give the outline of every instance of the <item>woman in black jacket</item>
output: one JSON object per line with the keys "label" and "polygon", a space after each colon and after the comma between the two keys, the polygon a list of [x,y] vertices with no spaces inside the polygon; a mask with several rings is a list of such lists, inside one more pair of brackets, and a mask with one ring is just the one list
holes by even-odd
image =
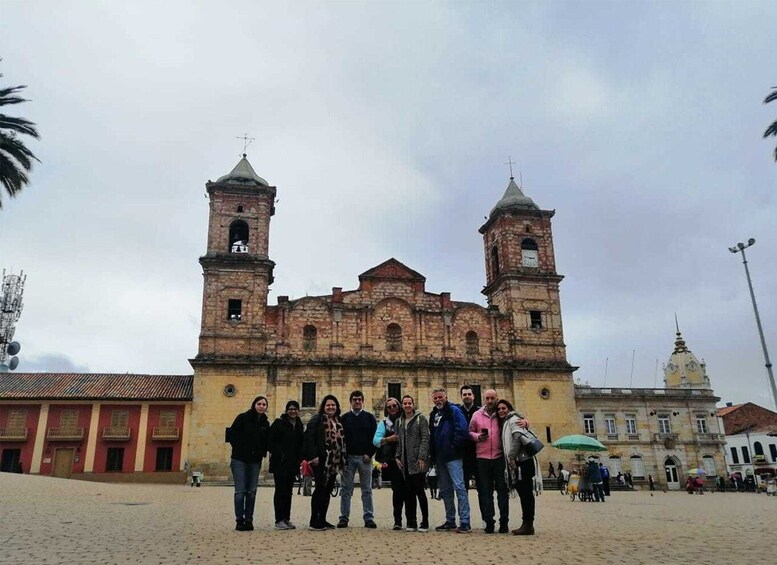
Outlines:
{"label": "woman in black jacket", "polygon": [[274,421],[269,432],[269,450],[271,455],[269,470],[274,476],[275,491],[274,498],[275,520],[275,528],[281,530],[296,529],[290,520],[293,486],[302,458],[303,436],[303,426],[299,418],[299,404],[294,400],[290,400],[286,405],[284,414]]}
{"label": "woman in black jacket", "polygon": [[337,398],[332,395],[326,395],[322,401],[318,413],[311,418],[305,431],[305,458],[314,469],[315,489],[311,498],[311,515],[309,529],[314,530],[323,530],[336,527],[325,520],[330,500],[330,495],[338,473],[342,471],[346,454],[345,450],[343,428],[340,418],[340,407]]}
{"label": "woman in black jacket", "polygon": [[236,417],[230,429],[229,442],[232,447],[232,451],[230,467],[232,472],[235,490],[234,497],[234,504],[236,520],[236,531],[253,531],[253,518],[257,486],[262,460],[266,455],[268,438],[269,424],[266,414],[268,403],[266,397],[258,396],[253,401],[250,408]]}

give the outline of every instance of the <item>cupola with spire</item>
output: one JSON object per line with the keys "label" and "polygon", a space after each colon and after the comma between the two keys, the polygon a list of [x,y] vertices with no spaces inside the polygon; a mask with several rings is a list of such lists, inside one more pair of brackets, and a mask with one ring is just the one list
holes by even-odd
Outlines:
{"label": "cupola with spire", "polygon": [[490,218],[500,211],[507,210],[539,210],[539,208],[532,199],[526,196],[516,182],[513,176],[511,176],[507,187],[502,197],[490,212]]}
{"label": "cupola with spire", "polygon": [[241,159],[230,173],[219,178],[216,182],[222,184],[232,184],[246,186],[255,185],[266,186],[270,186],[268,182],[257,174],[248,160],[247,156],[244,152]]}
{"label": "cupola with spire", "polygon": [[663,367],[665,378],[665,387],[670,388],[692,388],[711,389],[710,382],[706,372],[706,365],[703,359],[701,363],[688,348],[681,334],[676,319],[676,332],[675,347],[668,361]]}

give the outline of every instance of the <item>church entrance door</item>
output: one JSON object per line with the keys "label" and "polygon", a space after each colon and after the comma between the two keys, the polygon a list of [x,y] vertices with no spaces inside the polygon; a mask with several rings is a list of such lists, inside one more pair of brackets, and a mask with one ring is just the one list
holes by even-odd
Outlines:
{"label": "church entrance door", "polygon": [[667,458],[665,462],[665,468],[667,487],[670,490],[679,490],[681,486],[679,481],[678,468],[673,458]]}
{"label": "church entrance door", "polygon": [[55,450],[54,462],[53,467],[52,476],[62,478],[70,478],[72,471],[72,467],[74,456],[74,449],[70,448],[61,448]]}

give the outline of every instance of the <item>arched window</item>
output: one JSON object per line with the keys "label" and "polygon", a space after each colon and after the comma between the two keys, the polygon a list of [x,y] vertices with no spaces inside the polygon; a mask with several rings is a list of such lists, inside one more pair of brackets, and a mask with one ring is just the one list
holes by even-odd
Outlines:
{"label": "arched window", "polygon": [[386,351],[402,351],[402,329],[397,323],[392,323],[387,326],[386,333]]}
{"label": "arched window", "polygon": [[761,442],[756,441],[753,444],[754,453],[756,457],[759,456],[764,456],[764,451]]}
{"label": "arched window", "polygon": [[315,351],[317,344],[317,328],[312,325],[306,325],[303,329],[303,349],[306,351]]}
{"label": "arched window", "polygon": [[248,224],[242,220],[235,220],[230,224],[229,231],[229,251],[232,253],[248,253],[249,229]]}
{"label": "arched window", "polygon": [[491,249],[490,253],[491,257],[492,275],[495,277],[500,274],[500,266],[498,249],[495,244]]}
{"label": "arched window", "polygon": [[644,478],[644,466],[642,458],[640,455],[632,455],[630,458],[631,471],[631,475],[634,477]]}
{"label": "arched window", "polygon": [[466,334],[466,354],[479,354],[479,341],[477,333],[474,331],[468,331]]}
{"label": "arched window", "polygon": [[703,467],[709,477],[717,476],[716,466],[715,464],[714,457],[706,454],[703,458]]}
{"label": "arched window", "polygon": [[538,255],[538,245],[532,238],[526,238],[521,241],[522,259],[522,266],[535,268],[539,266]]}

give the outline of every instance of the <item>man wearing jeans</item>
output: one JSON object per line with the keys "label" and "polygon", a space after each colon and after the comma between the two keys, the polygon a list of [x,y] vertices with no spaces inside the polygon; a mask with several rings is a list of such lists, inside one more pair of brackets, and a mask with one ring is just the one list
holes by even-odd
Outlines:
{"label": "man wearing jeans", "polygon": [[[455,531],[459,533],[471,533],[469,501],[463,474],[463,448],[469,438],[467,422],[461,410],[456,406],[448,402],[446,389],[436,387],[432,392],[432,400],[435,406],[430,415],[430,456],[437,468],[439,493],[444,502],[446,517],[445,523],[437,527],[436,531]],[[456,527],[456,509],[454,499],[454,490],[458,500],[459,528]]]}
{"label": "man wearing jeans", "polygon": [[355,473],[358,469],[363,509],[364,526],[373,529],[377,527],[374,521],[372,493],[372,457],[375,452],[375,447],[372,442],[377,426],[376,418],[370,413],[363,410],[364,396],[362,392],[357,390],[352,392],[350,396],[351,410],[342,416],[342,421],[347,459],[342,473],[341,498],[341,513],[337,527],[344,528],[348,527],[350,514],[351,498],[353,493]]}

